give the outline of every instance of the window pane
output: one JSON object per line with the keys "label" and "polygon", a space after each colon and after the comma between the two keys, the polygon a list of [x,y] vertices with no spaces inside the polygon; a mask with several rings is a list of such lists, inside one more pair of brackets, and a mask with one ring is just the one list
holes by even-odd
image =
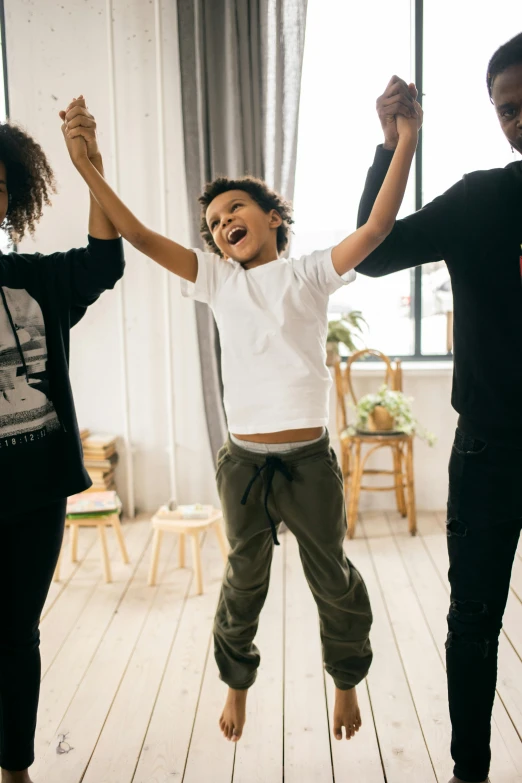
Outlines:
{"label": "window pane", "polygon": [[447,354],[452,353],[452,315],[453,307],[450,278],[445,262],[430,263],[422,266],[422,317],[421,352],[428,355]]}
{"label": "window pane", "polygon": [[[512,21],[520,16],[520,0],[497,0],[492,13],[478,13],[475,0],[424,0],[424,98],[425,120],[423,130],[423,200],[426,204],[470,171],[504,166],[514,158],[501,130],[486,88],[487,63],[495,50],[519,31]],[[452,303],[448,275],[444,264],[423,266],[422,327],[422,353],[447,353],[447,331],[451,326]]]}
{"label": "window pane", "polygon": [[[371,3],[350,3],[345,0],[308,0],[308,10],[301,96],[295,198],[295,234],[291,249],[294,256],[336,244],[356,228],[357,211],[367,172],[372,162],[376,145],[382,142],[382,133],[375,109],[376,98],[383,92],[392,74],[397,73],[407,80],[412,79],[410,0],[376,0]],[[344,288],[331,298],[332,315],[354,309],[362,311],[370,326],[368,344],[387,353],[407,355],[413,353],[414,330],[409,305],[411,272],[406,271],[378,280],[358,276],[357,282]],[[400,214],[410,214],[414,209],[414,182],[412,176]]]}

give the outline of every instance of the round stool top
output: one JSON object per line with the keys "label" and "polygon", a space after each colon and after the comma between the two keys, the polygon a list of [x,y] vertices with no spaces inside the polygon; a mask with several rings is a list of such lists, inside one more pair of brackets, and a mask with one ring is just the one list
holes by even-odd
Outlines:
{"label": "round stool top", "polygon": [[182,512],[178,509],[174,511],[170,511],[167,506],[162,506],[153,517],[151,521],[154,527],[160,528],[164,530],[199,530],[204,529],[214,524],[222,518],[222,514],[221,510],[208,506],[201,507],[206,513],[205,518],[186,518],[182,516]]}

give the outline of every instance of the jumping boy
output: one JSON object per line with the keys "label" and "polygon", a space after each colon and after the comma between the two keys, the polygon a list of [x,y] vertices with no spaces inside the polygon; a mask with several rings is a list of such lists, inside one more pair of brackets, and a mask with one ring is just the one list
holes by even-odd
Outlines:
{"label": "jumping boy", "polygon": [[366,676],[372,657],[369,635],[372,619],[368,595],[362,577],[343,552],[346,524],[341,473],[326,431],[330,377],[325,361],[328,295],[355,278],[354,268],[376,248],[391,231],[403,197],[421,123],[421,107],[412,103],[408,118],[398,118],[399,143],[392,163],[367,223],[335,247],[289,261],[281,256],[288,243],[291,208],[261,180],[220,178],[207,186],[201,198],[203,237],[212,252],[187,249],[143,226],[119,199],[89,161],[87,150],[71,143],[75,137],[91,133],[96,123],[84,104],[68,107],[62,128],[72,160],[105,213],[123,235],[136,248],[183,279],[183,294],[211,305],[221,337],[225,405],[230,435],[218,457],[217,482],[231,548],[215,621],[215,653],[222,680],[230,687],[219,725],[227,740],[238,741],[243,731],[247,691],[254,683],[260,658],[253,642],[268,588],[272,553],[281,519],[296,537],[306,577],[318,606],[325,665],[337,685],[332,729],[337,739],[352,737],[362,724],[354,687]]}

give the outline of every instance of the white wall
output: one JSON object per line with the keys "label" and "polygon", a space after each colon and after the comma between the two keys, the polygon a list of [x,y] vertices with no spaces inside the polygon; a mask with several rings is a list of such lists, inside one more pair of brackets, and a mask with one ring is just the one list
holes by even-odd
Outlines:
{"label": "white wall", "polygon": [[[69,0],[65,3],[5,0],[10,116],[27,128],[43,146],[55,170],[60,189],[33,240],[23,241],[22,250],[48,252],[84,244],[87,231],[88,199],[85,186],[68,161],[57,112],[82,92],[97,120],[107,177],[134,211],[148,225],[186,242],[187,230],[175,2],[154,0]],[[138,509],[151,510],[170,496],[168,412],[170,405],[175,422],[177,493],[180,500],[215,499],[211,460],[204,421],[193,304],[182,300],[175,280],[169,279],[172,325],[170,340],[165,330],[164,297],[167,276],[158,266],[126,246],[127,271],[116,291],[106,293],[72,332],[71,372],[80,425],[91,429],[123,434],[125,430],[125,377],[128,388],[130,438],[133,450],[135,496]],[[167,400],[166,351],[170,345],[174,371],[174,394]],[[124,458],[119,467],[118,486],[126,503],[127,499]],[[124,331],[128,354],[123,358],[120,331],[124,304]],[[162,156],[162,131],[165,152]]]}
{"label": "white wall", "polygon": [[[175,2],[168,0],[68,0],[64,3],[29,0],[5,0],[9,88],[12,118],[24,125],[41,143],[55,169],[60,190],[32,240],[23,242],[23,249],[47,252],[85,243],[88,203],[85,186],[68,161],[57,111],[82,92],[97,120],[108,180],[119,189],[123,198],[144,222],[182,242],[187,241],[187,228]],[[139,510],[152,510],[170,496],[168,410],[174,415],[177,496],[181,502],[217,501],[203,410],[193,304],[181,298],[176,280],[169,279],[172,326],[170,338],[165,329],[164,296],[167,277],[161,269],[126,246],[127,272],[116,291],[106,293],[73,331],[71,373],[80,423],[84,428],[125,434],[125,388],[129,404],[129,434],[133,449],[135,499]],[[419,443],[416,452],[417,499],[420,508],[443,508],[446,494],[446,467],[455,420],[449,404],[451,376],[448,370],[405,369],[404,390],[416,398],[416,411],[421,422],[440,436],[434,451]],[[363,496],[362,507],[390,506],[394,496],[374,493]],[[168,394],[165,355],[170,348],[173,365],[173,395]],[[128,502],[124,459],[118,472],[118,486],[124,501]],[[361,393],[376,387],[372,370],[363,370]],[[122,356],[121,325],[127,344],[126,357]]]}

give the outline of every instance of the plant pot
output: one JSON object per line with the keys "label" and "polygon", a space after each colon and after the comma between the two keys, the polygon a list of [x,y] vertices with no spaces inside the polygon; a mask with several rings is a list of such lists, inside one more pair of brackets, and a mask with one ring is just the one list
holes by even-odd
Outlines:
{"label": "plant pot", "polygon": [[339,347],[338,343],[334,342],[327,342],[326,347],[326,365],[329,367],[333,366],[338,361],[339,357]]}
{"label": "plant pot", "polygon": [[387,409],[382,406],[376,406],[373,411],[368,417],[367,428],[370,432],[385,432],[394,430],[395,422],[393,416],[389,413]]}

